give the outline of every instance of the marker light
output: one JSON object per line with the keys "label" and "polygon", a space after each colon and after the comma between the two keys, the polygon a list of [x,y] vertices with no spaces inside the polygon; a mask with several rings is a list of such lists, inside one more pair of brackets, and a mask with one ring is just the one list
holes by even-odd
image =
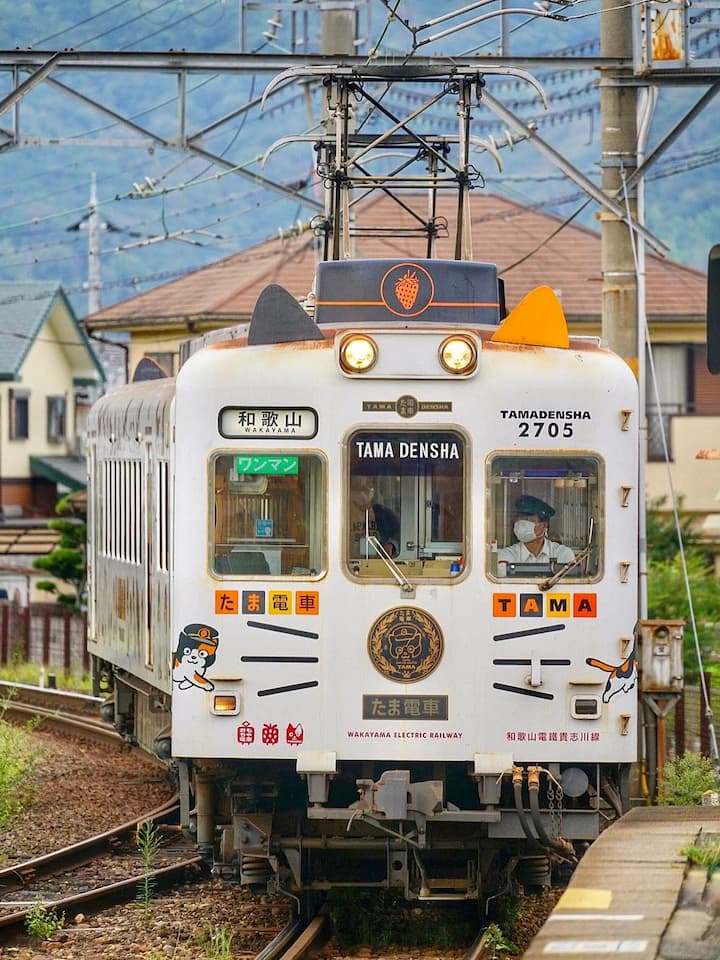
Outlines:
{"label": "marker light", "polygon": [[340,363],[344,370],[354,373],[365,372],[371,369],[376,362],[378,353],[376,344],[370,337],[362,335],[350,335],[342,342],[340,348]]}
{"label": "marker light", "polygon": [[237,696],[229,694],[215,694],[213,697],[212,714],[238,714]]}
{"label": "marker light", "polygon": [[473,372],[477,363],[477,350],[475,344],[469,337],[461,336],[453,336],[445,339],[441,345],[439,353],[441,363],[445,369],[454,374]]}

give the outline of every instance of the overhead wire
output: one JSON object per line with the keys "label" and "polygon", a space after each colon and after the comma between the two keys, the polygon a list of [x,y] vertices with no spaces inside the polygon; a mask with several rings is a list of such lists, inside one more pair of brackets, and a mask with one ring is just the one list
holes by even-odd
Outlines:
{"label": "overhead wire", "polygon": [[[194,18],[201,13],[220,3],[224,6],[223,0],[209,0],[211,1],[196,11],[193,11],[178,19],[162,26],[153,32],[120,47],[119,50],[127,50],[145,41],[190,19]],[[224,10],[222,15],[224,16]]]}
{"label": "overhead wire", "polygon": [[[674,486],[664,421],[660,414],[661,408],[658,381],[655,368],[652,342],[646,315],[642,317],[644,339],[652,389],[659,423],[659,432],[662,444],[668,485],[681,565],[696,658],[698,664],[701,693],[705,709],[705,714],[710,734],[712,756],[716,770],[720,770],[720,754],[713,719],[713,712],[703,666],[703,659],[699,639],[681,525],[678,506],[678,497]],[[621,162],[620,171],[622,187],[622,197],[628,221],[631,217],[631,209],[627,186],[626,170]],[[639,261],[635,231],[629,230],[630,240],[636,275],[639,271]]]}
{"label": "overhead wire", "polygon": [[34,40],[30,47],[36,47],[58,37],[65,33],[75,30],[127,4],[131,0],[118,0],[118,2],[103,10],[71,25],[35,41]]}
{"label": "overhead wire", "polygon": [[591,198],[587,198],[570,216],[566,218],[545,238],[533,249],[529,251],[517,260],[506,266],[498,268],[498,275],[504,275],[519,266],[535,254],[544,246],[548,244],[551,240],[574,220],[591,202]]}
{"label": "overhead wire", "polygon": [[96,40],[106,36],[142,19],[148,15],[171,4],[176,2],[176,0],[163,0],[160,4],[129,19],[89,38],[75,44],[76,48],[80,48],[86,46]]}

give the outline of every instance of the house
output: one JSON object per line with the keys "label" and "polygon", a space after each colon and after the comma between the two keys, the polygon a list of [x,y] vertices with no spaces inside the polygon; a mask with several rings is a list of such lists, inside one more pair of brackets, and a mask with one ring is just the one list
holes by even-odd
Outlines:
{"label": "house", "polygon": [[[650,500],[665,498],[669,510],[671,489],[684,498],[684,509],[700,515],[708,537],[720,539],[720,461],[696,461],[696,452],[720,434],[720,379],[709,376],[705,360],[706,277],[704,273],[648,253],[646,257],[646,315],[654,356],[646,377],[647,427],[646,497]],[[177,372],[180,342],[201,332],[248,321],[259,292],[269,283],[279,283],[301,300],[309,295],[321,245],[311,230],[291,238],[269,240],[87,317],[88,331],[130,334],[128,367],[132,372],[143,357],[151,357],[170,375]],[[544,283],[553,287],[561,300],[572,334],[601,335],[601,233],[573,223],[563,225],[559,218],[501,197],[477,193],[471,199],[474,260],[496,262],[505,284],[507,306],[511,308],[531,289]],[[417,225],[406,211],[382,193],[358,205],[357,222],[362,229],[355,238],[355,256],[369,258],[424,257],[425,239],[418,235],[388,236],[388,225],[410,229]],[[454,223],[456,201],[448,194],[438,196],[436,222]],[[438,238],[437,257],[453,258],[452,236]],[[403,202],[425,213],[426,196],[403,195]],[[668,446],[669,466],[665,466],[664,447]]]}
{"label": "house", "polygon": [[[102,390],[105,377],[91,344],[61,287],[56,283],[0,283],[0,589],[15,591],[17,576],[27,577],[34,557],[46,554],[57,543],[58,535],[46,529],[46,520],[55,516],[55,504],[64,493],[85,489],[86,467],[80,439],[84,433],[84,417],[88,406]],[[39,570],[37,577],[47,579]]]}

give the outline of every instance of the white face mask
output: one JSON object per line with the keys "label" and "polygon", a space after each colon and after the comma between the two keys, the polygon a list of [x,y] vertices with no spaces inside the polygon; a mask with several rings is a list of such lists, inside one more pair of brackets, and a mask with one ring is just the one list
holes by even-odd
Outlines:
{"label": "white face mask", "polygon": [[535,530],[536,524],[528,520],[517,520],[514,525],[513,530],[516,537],[519,541],[524,543],[534,540],[538,535]]}

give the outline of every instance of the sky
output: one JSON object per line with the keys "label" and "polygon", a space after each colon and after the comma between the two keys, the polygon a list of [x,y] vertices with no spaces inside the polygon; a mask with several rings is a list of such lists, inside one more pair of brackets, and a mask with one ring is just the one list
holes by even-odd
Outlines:
{"label": "sky", "polygon": [[[316,132],[321,100],[298,84],[275,93],[265,107],[237,111],[260,97],[272,74],[197,73],[188,78],[186,129],[189,135],[206,130],[196,144],[223,160],[222,164],[179,146],[178,76],[168,72],[58,70],[0,117],[0,280],[59,280],[80,317],[88,313],[88,208],[93,178],[101,224],[100,253],[93,261],[102,281],[101,303],[104,307],[289,230],[306,228],[315,211],[252,180],[255,174],[277,183],[299,184],[310,197],[321,198],[311,147],[305,142],[276,151],[262,164],[263,153],[280,137]],[[514,2],[514,11],[501,16],[499,0],[475,3],[368,0],[358,3],[358,53],[369,57],[451,56],[458,60],[505,51],[508,56],[556,56],[557,67],[535,73],[549,100],[546,111],[529,84],[512,79],[488,86],[507,108],[538,127],[538,134],[585,174],[599,183],[600,123],[597,72],[559,59],[599,56],[598,0]],[[320,49],[320,3],[299,3],[297,13],[266,4],[204,0],[106,0],[93,3],[0,2],[0,100],[10,93],[15,81],[1,50],[141,52],[185,49],[194,52],[313,53]],[[668,246],[671,258],[702,270],[720,215],[714,180],[720,151],[720,129],[713,106],[706,107],[651,171],[645,186],[648,228]],[[478,188],[501,193],[518,202],[538,205],[562,219],[571,218],[586,199],[575,183],[525,143],[498,151],[502,170],[487,152],[477,154]],[[703,87],[675,85],[661,88],[648,144],[657,143],[703,92]],[[491,111],[479,107],[473,129],[481,140],[503,142],[506,130]],[[707,57],[717,56],[718,18],[712,10],[694,41]],[[415,107],[414,91],[397,84],[383,102],[400,117]],[[454,131],[456,120],[448,108],[440,105],[431,120],[439,132]],[[576,220],[597,228],[597,204],[591,203]],[[132,117],[132,130],[118,122],[117,116]],[[104,105],[102,113],[82,95]],[[467,12],[442,20],[443,16],[463,9]]]}

